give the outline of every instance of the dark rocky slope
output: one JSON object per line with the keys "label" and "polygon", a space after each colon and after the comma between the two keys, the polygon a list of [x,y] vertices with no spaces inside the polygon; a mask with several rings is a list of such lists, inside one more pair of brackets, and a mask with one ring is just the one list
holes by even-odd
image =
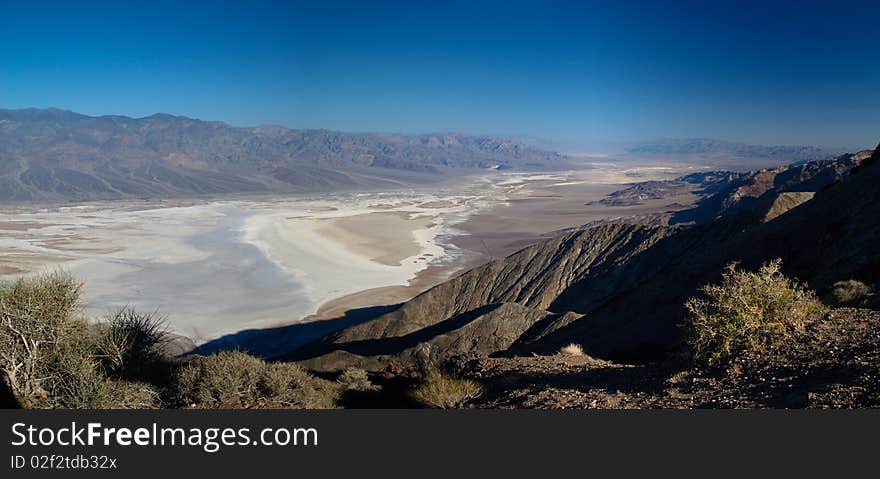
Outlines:
{"label": "dark rocky slope", "polygon": [[[814,198],[789,210],[773,201],[770,209],[757,215],[751,210],[692,227],[653,227],[619,224],[602,225],[562,235],[471,271],[427,291],[391,313],[340,332],[295,353],[294,358],[307,359],[311,367],[329,370],[355,359],[382,358],[371,365],[377,367],[390,360],[415,364],[412,348],[436,346],[429,358],[436,362],[467,352],[477,355],[552,352],[568,342],[580,343],[591,356],[636,363],[661,357],[678,345],[685,298],[694,295],[698,286],[717,280],[725,264],[738,260],[751,269],[772,258],[782,258],[786,271],[823,293],[834,281],[855,278],[871,284],[880,280],[880,147],[847,178],[817,192]],[[803,175],[803,164],[777,173],[774,178],[803,178],[808,183],[817,175]],[[485,318],[500,303],[515,303],[522,308],[504,307],[505,314]],[[468,344],[471,349],[447,348],[449,344]],[[779,181],[788,188],[799,188],[796,182]],[[499,328],[506,317],[511,328]],[[504,341],[496,341],[498,331],[503,331]],[[492,326],[479,327],[478,320]],[[766,220],[771,209],[774,217]]]}
{"label": "dark rocky slope", "polygon": [[[846,154],[830,160],[820,160],[770,169],[744,172],[717,171],[694,173],[672,180],[640,182],[615,192],[599,202],[611,206],[621,206],[641,204],[644,200],[670,198],[693,191],[702,197],[695,208],[664,214],[662,220],[655,223],[673,224],[708,223],[720,217],[731,216],[770,205],[778,197],[787,193],[813,193],[824,189],[846,178],[850,171],[871,155],[871,151],[867,150],[854,154]],[[790,195],[788,201],[799,195]]]}
{"label": "dark rocky slope", "polygon": [[699,201],[696,208],[675,213],[670,217],[670,223],[674,224],[695,222],[706,223],[725,216],[732,216],[770,204],[780,195],[787,193],[818,192],[845,179],[853,168],[857,168],[863,161],[871,156],[872,151],[863,151],[858,153],[843,155],[832,160],[822,160],[776,168],[742,173],[713,174],[708,177],[689,175],[680,180],[699,183],[704,192],[710,192]]}

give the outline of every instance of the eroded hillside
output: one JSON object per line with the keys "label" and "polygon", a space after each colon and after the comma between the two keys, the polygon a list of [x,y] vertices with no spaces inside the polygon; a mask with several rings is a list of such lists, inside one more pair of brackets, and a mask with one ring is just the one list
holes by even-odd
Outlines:
{"label": "eroded hillside", "polygon": [[[702,285],[716,281],[725,265],[736,261],[751,269],[773,258],[782,258],[788,273],[824,294],[834,282],[854,278],[871,284],[880,280],[880,187],[880,146],[869,159],[866,155],[846,156],[835,163],[793,166],[773,173],[772,182],[753,180],[752,184],[771,183],[758,197],[771,200],[769,210],[745,208],[703,225],[688,227],[654,227],[620,224],[601,225],[569,233],[485,265],[435,287],[377,319],[346,329],[293,354],[314,369],[331,370],[350,363],[376,369],[393,360],[405,363],[438,362],[464,355],[551,353],[570,341],[581,345],[595,358],[637,363],[660,358],[678,348],[684,301]],[[812,192],[811,198],[783,199],[784,192]],[[716,193],[731,199],[730,188]]]}

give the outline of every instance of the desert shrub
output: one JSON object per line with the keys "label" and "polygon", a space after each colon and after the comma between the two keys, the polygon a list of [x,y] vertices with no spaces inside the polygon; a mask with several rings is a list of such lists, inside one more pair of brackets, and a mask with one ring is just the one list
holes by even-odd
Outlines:
{"label": "desert shrub", "polygon": [[781,273],[781,260],[775,260],[761,266],[757,272],[740,271],[735,263],[728,266],[719,284],[706,285],[701,289],[706,298],[689,298],[685,305],[690,314],[690,320],[686,325],[686,341],[695,360],[709,366],[719,365],[744,352],[759,352],[788,338],[824,310],[824,306],[818,301],[814,293]]}
{"label": "desert shrub", "polygon": [[55,408],[98,408],[105,402],[108,394],[106,378],[101,374],[100,367],[93,357],[85,352],[71,351],[63,355],[57,365],[49,388],[52,394],[47,399],[46,405]]}
{"label": "desert shrub", "polygon": [[571,343],[561,348],[559,352],[560,354],[570,356],[583,356],[584,354],[582,347],[579,344]]}
{"label": "desert shrub", "polygon": [[87,323],[79,316],[81,284],[68,275],[59,272],[40,276],[26,277],[0,284],[0,365],[15,396],[22,405],[28,407],[41,407],[51,402],[52,387],[57,385],[66,356],[73,347],[80,348],[88,336]]}
{"label": "desert shrub", "polygon": [[181,368],[176,378],[177,400],[184,407],[210,408],[333,408],[338,394],[338,387],[329,382],[314,377],[294,363],[269,363],[239,351],[225,351],[213,355],[194,358]]}
{"label": "desert shrub", "polygon": [[[97,409],[158,407],[159,403],[157,391],[149,384],[114,380],[107,377],[105,363],[106,331],[96,336],[81,313],[80,300],[82,284],[67,274],[58,272],[39,276],[27,277],[0,283],[0,367],[17,401],[24,407],[39,408],[80,408]],[[141,356],[131,354],[143,340],[136,340],[127,345],[121,357],[134,361]],[[131,326],[135,322],[121,320],[117,323]],[[134,318],[137,314],[129,312],[129,318]],[[117,326],[114,335],[121,330]],[[137,335],[127,334],[131,339]]]}
{"label": "desert shrub", "polygon": [[353,390],[359,390],[363,391],[372,389],[373,386],[366,371],[362,369],[350,367],[342,371],[336,380],[342,385],[344,389]]}
{"label": "desert shrub", "polygon": [[851,305],[860,303],[874,292],[871,287],[857,280],[838,281],[833,285],[832,294],[835,303],[842,305]]}
{"label": "desert shrub", "polygon": [[309,409],[330,409],[335,407],[339,394],[339,388],[337,384],[315,377],[296,364],[292,363],[267,363],[262,382],[262,387],[269,399],[265,402],[266,407]]}
{"label": "desert shrub", "polygon": [[167,336],[164,319],[152,313],[140,313],[129,307],[125,307],[113,313],[101,324],[96,342],[97,353],[106,372],[111,376],[121,378],[138,379],[146,377],[150,371],[161,359],[159,349],[167,340]]}
{"label": "desert shrub", "polygon": [[57,372],[57,378],[52,387],[52,393],[45,406],[56,408],[91,409],[141,409],[159,407],[159,393],[149,384],[137,382],[110,379],[103,374],[102,367],[98,358],[91,354],[68,354],[60,363]]}
{"label": "desert shrub", "polygon": [[413,390],[411,396],[417,401],[425,406],[444,409],[459,408],[463,406],[468,402],[480,396],[483,390],[481,385],[475,381],[467,379],[460,379],[437,373],[427,376],[424,381]]}
{"label": "desert shrub", "polygon": [[162,407],[160,395],[153,385],[147,383],[134,381],[107,379],[107,388],[109,391],[106,402],[100,407],[104,409],[152,409]]}

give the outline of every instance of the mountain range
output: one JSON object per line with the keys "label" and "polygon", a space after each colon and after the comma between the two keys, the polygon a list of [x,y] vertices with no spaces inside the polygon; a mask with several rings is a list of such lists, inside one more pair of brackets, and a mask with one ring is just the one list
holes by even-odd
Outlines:
{"label": "mountain range", "polygon": [[[520,141],[503,138],[452,133],[413,135],[381,133],[350,133],[318,129],[291,129],[279,126],[235,127],[219,121],[206,121],[161,113],[137,119],[118,115],[88,116],[65,110],[32,108],[16,110],[0,109],[0,203],[88,201],[139,198],[176,198],[236,194],[300,193],[394,188],[435,183],[451,176],[493,170],[546,171],[591,167],[570,157]],[[672,159],[720,168],[745,170],[832,158],[841,152],[814,147],[796,146],[785,147],[759,146],[704,139],[679,139],[640,144],[630,149],[621,158]]]}
{"label": "mountain range", "polygon": [[638,143],[628,148],[624,156],[645,159],[658,159],[669,161],[695,162],[701,165],[742,171],[783,166],[788,164],[830,159],[846,153],[844,149],[794,145],[780,146],[771,146],[748,144],[714,139],[698,138],[672,138]]}
{"label": "mountain range", "polygon": [[388,188],[439,181],[449,175],[490,169],[555,170],[570,167],[566,156],[500,138],[457,134],[406,135],[375,133],[347,133],[325,130],[295,130],[273,125],[247,128],[165,114],[136,118],[121,116],[88,116],[60,109],[27,109],[19,110],[0,110],[0,202],[71,201],[135,198],[184,197],[238,193],[291,193]]}

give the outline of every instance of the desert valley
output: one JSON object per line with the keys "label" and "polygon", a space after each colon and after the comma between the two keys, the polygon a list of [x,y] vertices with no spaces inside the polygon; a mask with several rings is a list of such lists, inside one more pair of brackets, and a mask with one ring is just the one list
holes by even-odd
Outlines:
{"label": "desert valley", "polygon": [[274,475],[486,476],[508,477],[588,474],[608,476],[870,476],[880,407],[880,64],[877,30],[880,2],[442,1],[83,1],[4,2],[0,9],[0,425],[4,476],[176,475],[255,478]]}
{"label": "desert valley", "polygon": [[436,187],[398,188],[385,191],[268,195],[230,200],[189,199],[93,201],[80,204],[47,205],[29,204],[8,207],[0,213],[0,271],[6,277],[63,270],[85,280],[86,311],[98,318],[123,305],[158,312],[168,318],[170,329],[198,344],[241,330],[283,325],[303,320],[332,319],[350,309],[397,304],[454,275],[568,229],[594,221],[680,208],[697,198],[689,192],[636,205],[613,205],[600,202],[606,195],[635,180],[666,180],[698,167],[621,166],[610,162],[586,164],[579,170],[519,173],[491,172],[458,177]]}
{"label": "desert valley", "polygon": [[[805,211],[831,207],[834,192],[852,190],[869,175],[848,178],[871,162],[872,151],[846,152],[808,147],[764,147],[709,140],[670,140],[640,145],[611,154],[563,154],[504,139],[453,134],[413,136],[288,130],[280,127],[242,128],[163,114],[142,118],[84,116],[62,110],[0,110],[5,207],[0,212],[0,275],[7,280],[69,274],[84,284],[79,306],[97,329],[137,310],[162,323],[165,355],[175,362],[236,350],[283,364],[293,360],[313,373],[332,377],[355,370],[381,384],[372,396],[348,405],[408,405],[394,384],[437,371],[482,378],[486,388],[479,404],[492,407],[562,407],[575,399],[549,392],[546,379],[517,393],[511,377],[563,370],[614,371],[627,365],[666,365],[638,373],[638,384],[670,375],[668,359],[681,349],[683,308],[700,287],[717,279],[726,265],[743,261],[752,269],[781,257],[785,266],[825,296],[843,280],[872,281],[872,256],[823,256],[833,266],[809,267],[809,234],[821,234],[828,226],[798,226],[802,221],[834,220],[833,214],[815,218]],[[714,382],[684,400],[606,395],[604,378],[597,395],[580,393],[575,403],[606,407],[693,406],[693,400],[717,401]],[[528,362],[528,355],[556,358],[566,347],[577,353],[560,363]],[[864,231],[843,236],[864,252]],[[869,286],[860,302],[874,297]],[[799,229],[797,236],[773,231]]]}

